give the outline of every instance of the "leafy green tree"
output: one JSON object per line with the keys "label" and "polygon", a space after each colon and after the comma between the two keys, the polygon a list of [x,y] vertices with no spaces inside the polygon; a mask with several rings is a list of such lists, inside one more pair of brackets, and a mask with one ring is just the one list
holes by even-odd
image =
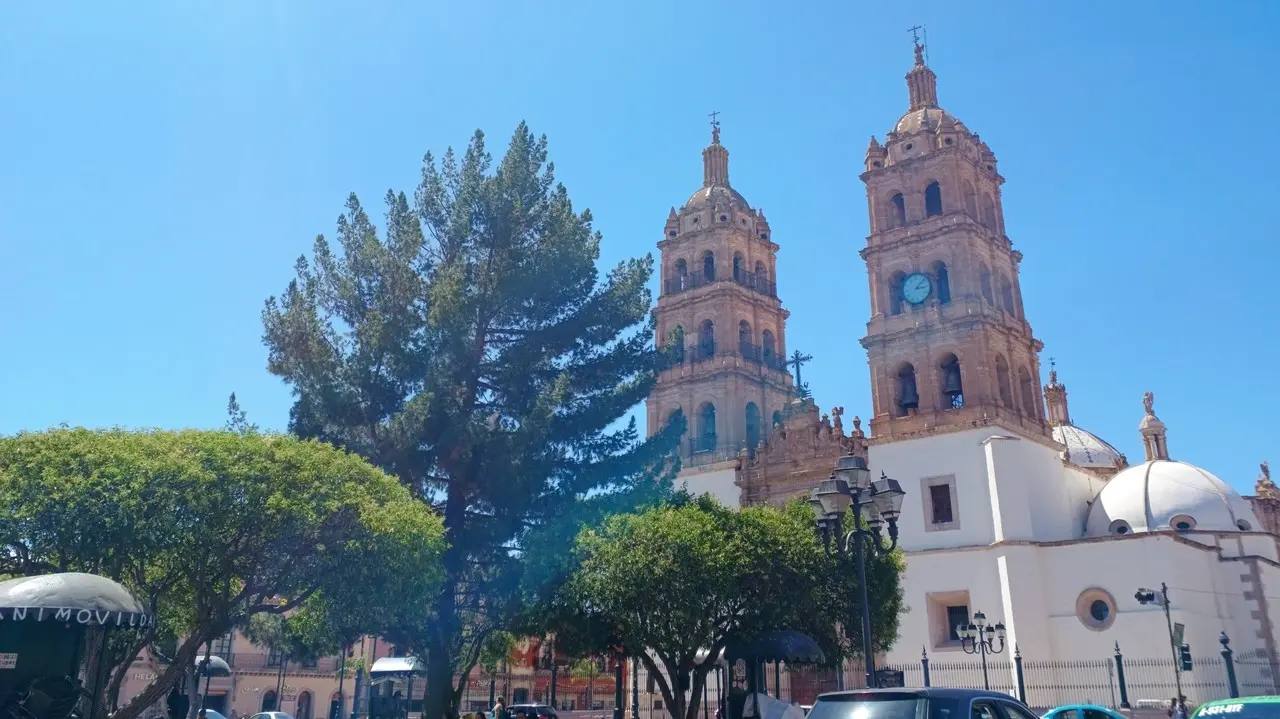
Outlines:
{"label": "leafy green tree", "polygon": [[530,532],[552,522],[572,521],[590,497],[661,485],[673,468],[667,457],[684,428],[677,423],[645,441],[625,415],[650,393],[659,363],[649,311],[652,257],[623,261],[602,276],[598,266],[601,238],[588,211],[576,212],[547,160],[547,143],[521,123],[496,168],[478,131],[461,157],[448,150],[439,162],[428,153],[412,204],[404,193],[387,192],[385,227],[380,234],[354,194],[338,222],[336,243],[317,237],[311,259],[301,258],[283,297],[268,300],[263,315],[270,370],[291,385],[296,397],[289,428],[301,437],[319,438],[360,454],[399,478],[417,496],[439,508],[446,530],[445,578],[429,616],[407,620],[400,642],[426,654],[428,674],[424,716],[455,716],[469,674],[488,636],[502,628],[519,608],[521,576],[529,556],[523,545]]}
{"label": "leafy green tree", "polygon": [[[692,500],[686,497],[642,512],[614,516],[597,529],[585,529],[578,537],[579,564],[559,600],[560,607],[579,606],[581,611],[607,626],[629,655],[637,656],[654,678],[673,719],[693,719],[697,716],[707,674],[729,640],[783,628],[804,632],[820,643],[832,663],[848,652],[849,644],[836,628],[849,620],[848,580],[819,543],[810,510],[800,502],[781,509],[761,506],[732,511],[705,496]],[[891,557],[882,562],[896,578]],[[697,657],[702,650],[710,651],[700,663]],[[676,687],[688,686],[687,694]]]}
{"label": "leafy green tree", "polygon": [[[156,629],[131,648],[116,670],[113,686],[144,643],[172,639],[168,669],[114,716],[131,719],[157,700],[194,664],[204,643],[258,615],[294,613],[302,617],[364,602],[370,593],[389,598],[434,596],[443,546],[443,527],[439,518],[390,477],[355,456],[317,442],[250,432],[202,431],[144,431],[62,429],[0,438],[0,502],[8,511],[0,516],[0,538],[11,551],[0,553],[0,571],[19,575],[83,570],[116,579],[153,605],[158,617]],[[375,610],[363,628],[374,632],[381,617]],[[355,571],[361,587],[346,583]]]}

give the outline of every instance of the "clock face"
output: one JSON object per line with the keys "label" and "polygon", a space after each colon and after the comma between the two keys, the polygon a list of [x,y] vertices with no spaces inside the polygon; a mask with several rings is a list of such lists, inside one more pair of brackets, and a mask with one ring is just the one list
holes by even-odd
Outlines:
{"label": "clock face", "polygon": [[905,300],[912,304],[922,304],[928,297],[931,290],[931,281],[925,274],[919,273],[915,273],[905,277],[903,281],[902,290],[902,295]]}

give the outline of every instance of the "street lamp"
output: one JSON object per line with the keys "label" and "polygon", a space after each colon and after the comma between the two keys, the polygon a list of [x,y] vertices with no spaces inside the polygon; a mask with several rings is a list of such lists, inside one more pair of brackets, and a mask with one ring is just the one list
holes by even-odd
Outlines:
{"label": "street lamp", "polygon": [[[861,595],[862,635],[867,687],[876,687],[869,599],[865,566],[867,555],[886,554],[896,549],[898,538],[898,521],[905,493],[898,482],[882,473],[880,479],[873,482],[866,460],[850,454],[839,458],[832,475],[811,492],[810,500],[824,549],[829,554],[844,556],[853,553]],[[866,528],[855,522],[854,530],[842,534],[844,516],[851,507],[855,516],[865,520]],[[882,530],[887,523],[888,542],[883,538]]]}
{"label": "street lamp", "polygon": [[1167,584],[1162,583],[1159,591],[1141,588],[1135,593],[1135,599],[1143,606],[1153,604],[1162,607],[1165,615],[1169,638],[1175,676],[1175,684],[1179,700],[1183,696],[1182,691],[1178,658],[1178,641],[1175,637],[1174,628],[1171,618],[1169,597]]}
{"label": "street lamp", "polygon": [[972,620],[968,625],[960,625],[956,627],[956,633],[960,637],[962,649],[968,654],[980,654],[984,683],[984,689],[990,690],[986,656],[990,654],[998,654],[1004,651],[1006,647],[1005,636],[1006,630],[1003,623],[987,624],[985,614],[979,611],[974,613]]}

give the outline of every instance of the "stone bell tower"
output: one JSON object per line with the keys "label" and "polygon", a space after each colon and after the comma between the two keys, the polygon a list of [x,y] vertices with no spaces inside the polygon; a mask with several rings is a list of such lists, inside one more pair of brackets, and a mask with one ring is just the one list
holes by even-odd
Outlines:
{"label": "stone bell tower", "polygon": [[907,439],[927,432],[976,426],[995,422],[1036,437],[1050,435],[1038,382],[1040,341],[1035,339],[1024,312],[1018,273],[1022,257],[1006,235],[1001,204],[1001,178],[994,153],[977,135],[939,106],[935,73],[927,66],[922,45],[915,44],[915,63],[906,76],[910,106],[881,143],[873,136],[867,149],[864,174],[870,214],[870,234],[861,255],[867,264],[872,315],[862,344],[868,353],[873,391],[872,435],[879,440]]}
{"label": "stone bell tower", "polygon": [[720,127],[713,121],[711,144],[703,150],[703,184],[679,210],[671,209],[660,241],[662,290],[655,309],[658,343],[666,349],[666,365],[646,403],[648,428],[661,428],[676,409],[684,412],[688,427],[681,449],[685,468],[734,460],[742,449],[752,454],[767,435],[793,394],[784,354],[786,312],[775,291],[777,249],[763,211],[753,208],[729,183],[728,151],[720,142]]}

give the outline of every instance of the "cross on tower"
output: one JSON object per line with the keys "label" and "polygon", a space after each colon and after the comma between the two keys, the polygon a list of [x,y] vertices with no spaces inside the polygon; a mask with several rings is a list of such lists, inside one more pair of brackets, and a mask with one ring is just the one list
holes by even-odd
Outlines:
{"label": "cross on tower", "polygon": [[798,350],[794,350],[790,358],[786,363],[788,367],[795,367],[795,379],[797,388],[803,387],[801,380],[801,369],[802,365],[808,363],[813,359],[811,355],[803,354]]}
{"label": "cross on tower", "polygon": [[915,25],[907,30],[913,34],[913,39],[916,45],[920,45],[920,31],[924,29],[922,25]]}
{"label": "cross on tower", "polygon": [[707,115],[711,118],[711,122],[713,137],[713,142],[718,143],[720,130],[720,124],[718,120],[719,111],[714,111]]}

